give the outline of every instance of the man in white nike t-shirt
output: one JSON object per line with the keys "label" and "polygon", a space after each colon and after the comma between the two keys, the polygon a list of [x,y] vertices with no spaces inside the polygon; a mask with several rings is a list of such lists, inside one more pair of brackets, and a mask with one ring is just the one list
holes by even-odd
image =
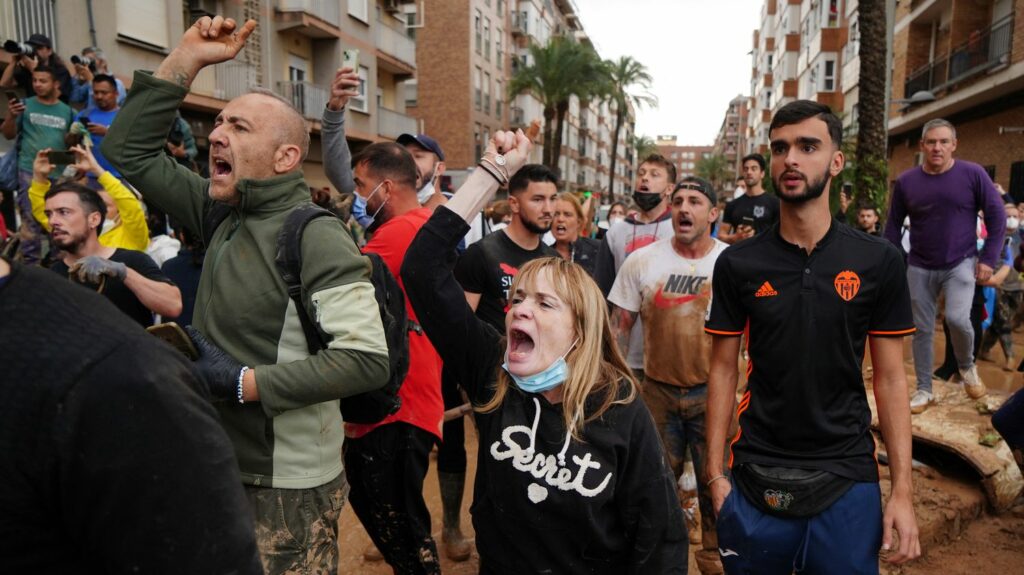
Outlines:
{"label": "man in white nike t-shirt", "polygon": [[[643,398],[652,414],[676,477],[682,475],[686,449],[690,450],[695,470],[704,469],[704,419],[711,341],[703,329],[705,314],[710,304],[712,273],[717,257],[728,245],[710,236],[712,225],[717,219],[716,195],[710,184],[701,178],[687,177],[676,185],[670,197],[671,215],[674,235],[637,250],[623,264],[608,297],[613,305],[612,325],[623,353],[629,353],[629,334],[638,317],[642,319],[644,335],[644,380],[641,387]],[[720,573],[713,509],[704,481],[698,481],[698,497],[701,511],[702,549],[697,552],[698,567],[705,573]]]}

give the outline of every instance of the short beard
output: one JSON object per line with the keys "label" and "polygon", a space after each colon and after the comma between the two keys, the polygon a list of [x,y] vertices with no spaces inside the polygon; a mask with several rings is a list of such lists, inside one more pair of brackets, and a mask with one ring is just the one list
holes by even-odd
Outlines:
{"label": "short beard", "polygon": [[550,231],[551,226],[550,223],[547,227],[543,227],[534,221],[523,218],[520,218],[523,225],[530,232],[538,235],[542,235]]}
{"label": "short beard", "polygon": [[[53,245],[65,252],[73,254],[77,253],[86,242],[86,237],[68,234],[65,238],[59,241],[56,241],[51,238]],[[87,233],[94,233],[90,229]]]}
{"label": "short beard", "polygon": [[821,196],[830,182],[830,176],[827,168],[825,173],[818,179],[813,182],[808,181],[805,177],[806,188],[804,193],[796,196],[790,196],[786,195],[782,192],[783,188],[778,179],[772,180],[775,186],[776,194],[780,201],[795,205],[804,204]]}

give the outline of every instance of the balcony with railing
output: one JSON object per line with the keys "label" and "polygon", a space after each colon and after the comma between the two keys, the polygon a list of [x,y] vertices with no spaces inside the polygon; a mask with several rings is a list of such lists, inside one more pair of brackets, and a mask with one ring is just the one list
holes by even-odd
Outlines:
{"label": "balcony with railing", "polygon": [[221,100],[228,101],[246,93],[253,87],[258,86],[256,67],[240,62],[230,61],[211,67],[204,68],[196,77],[191,86],[191,92],[198,95],[207,96]]}
{"label": "balcony with railing", "polygon": [[528,12],[513,12],[512,17],[511,26],[510,30],[513,36],[519,35],[524,36],[528,34]]}
{"label": "balcony with railing", "polygon": [[341,12],[340,3],[336,0],[277,0],[275,19],[279,31],[291,30],[312,38],[323,38],[338,37],[340,33]]}
{"label": "balcony with railing", "polygon": [[411,74],[415,72],[416,60],[416,42],[402,32],[389,27],[379,20],[376,24],[376,32],[375,45],[388,61],[393,61],[391,65],[400,67],[401,69],[391,71]]}
{"label": "balcony with railing", "polygon": [[923,91],[938,92],[955,90],[958,84],[978,76],[992,69],[1009,63],[1013,42],[1013,28],[1014,20],[1012,14],[985,29],[973,33],[968,40],[948,53],[938,57],[909,74],[904,85],[904,97],[909,98],[914,94]]}
{"label": "balcony with railing", "polygon": [[318,120],[322,117],[323,111],[329,98],[329,93],[326,89],[309,82],[278,82],[278,92],[289,101],[306,119]]}
{"label": "balcony with railing", "polygon": [[386,108],[382,106],[378,106],[377,110],[378,128],[378,135],[388,139],[393,140],[403,133],[416,134],[418,130],[416,119],[396,111]]}

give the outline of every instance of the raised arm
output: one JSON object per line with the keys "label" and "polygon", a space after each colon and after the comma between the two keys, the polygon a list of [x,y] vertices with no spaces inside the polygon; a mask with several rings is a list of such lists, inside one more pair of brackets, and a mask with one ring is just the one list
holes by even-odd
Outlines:
{"label": "raised arm", "polygon": [[322,119],[323,163],[326,176],[333,186],[341,193],[352,193],[355,189],[351,164],[351,153],[346,140],[344,131],[345,107],[350,98],[358,95],[359,78],[357,73],[350,68],[346,67],[337,70],[331,86],[330,98],[325,108]]}
{"label": "raised arm", "polygon": [[196,233],[201,234],[203,215],[211,200],[207,196],[208,182],[164,153],[167,133],[194,77],[203,67],[232,59],[244,45],[245,40],[256,26],[252,20],[236,31],[234,20],[203,17],[187,30],[178,46],[166,57],[154,75],[136,71],[131,94],[111,125],[101,147],[104,155],[133,186],[141,191],[146,198]]}

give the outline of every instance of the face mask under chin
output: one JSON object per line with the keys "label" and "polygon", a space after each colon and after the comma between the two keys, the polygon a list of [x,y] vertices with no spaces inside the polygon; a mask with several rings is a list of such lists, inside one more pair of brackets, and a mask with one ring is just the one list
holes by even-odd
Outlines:
{"label": "face mask under chin", "polygon": [[662,202],[662,194],[657,193],[643,192],[636,191],[631,195],[634,201],[641,210],[647,212],[657,207]]}

